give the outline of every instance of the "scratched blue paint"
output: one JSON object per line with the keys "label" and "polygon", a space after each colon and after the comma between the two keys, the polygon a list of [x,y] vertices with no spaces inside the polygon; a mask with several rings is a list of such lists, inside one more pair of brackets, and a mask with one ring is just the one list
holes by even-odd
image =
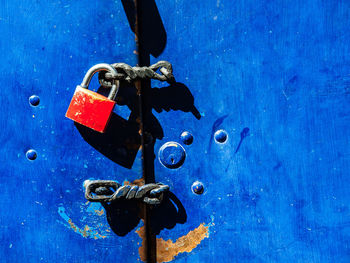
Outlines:
{"label": "scratched blue paint", "polygon": [[96,210],[101,210],[102,208],[102,207],[101,203],[95,202],[91,202],[86,210],[86,212],[91,213],[95,213]]}
{"label": "scratched blue paint", "polygon": [[[124,62],[132,65],[136,65],[134,35],[130,28],[122,4],[118,1],[42,1],[15,0],[2,2],[0,10],[0,64],[2,92],[0,99],[2,110],[0,117],[1,133],[0,137],[2,162],[0,169],[1,180],[0,251],[1,262],[95,262],[111,262],[122,256],[124,262],[136,262],[140,239],[134,230],[124,237],[116,236],[110,229],[105,213],[101,216],[94,212],[102,209],[86,204],[82,184],[88,178],[132,181],[141,177],[141,165],[139,152],[131,169],[125,168],[108,159],[84,140],[72,122],[64,116],[76,86],[80,84],[86,71],[95,64],[103,62],[111,63]],[[130,111],[127,106],[116,106],[116,113],[127,118]],[[26,155],[27,149],[34,149],[38,152],[36,160],[28,162]],[[40,104],[33,108],[27,100],[34,94],[40,97]],[[80,231],[76,232],[68,222],[69,218],[82,232],[88,225],[87,237],[83,237]],[[97,77],[93,77],[91,89],[98,88]],[[101,239],[97,233],[107,237]]]}
{"label": "scratched blue paint", "polygon": [[[174,240],[201,224],[210,222],[211,215],[215,217],[215,224],[210,230],[210,237],[204,240],[190,253],[178,254],[176,262],[349,262],[350,233],[349,150],[350,134],[349,49],[350,1],[318,0],[296,1],[259,1],[255,0],[235,1],[224,0],[210,1],[170,1],[158,0],[157,4],[167,35],[167,44],[163,53],[157,58],[152,58],[151,63],[164,59],[172,63],[176,80],[187,86],[194,98],[194,104],[203,117],[199,121],[188,111],[175,110],[167,112],[153,112],[164,130],[164,138],[156,142],[155,153],[167,141],[179,141],[178,136],[184,130],[193,131],[194,141],[191,147],[186,147],[186,160],[181,168],[173,171],[156,162],[156,180],[166,183],[183,204],[187,214],[187,222],[162,231],[159,237]],[[213,135],[220,128],[227,132],[229,140],[224,144],[215,143]],[[193,195],[191,185],[196,180],[203,182],[206,191],[203,195]],[[161,86],[155,81],[153,87]]]}
{"label": "scratched blue paint", "polygon": [[[84,217],[80,219],[78,223],[73,221],[71,217],[67,213],[63,206],[58,206],[58,215],[64,220],[58,220],[56,221],[66,227],[70,231],[72,231],[81,236],[82,238],[87,239],[101,240],[111,238],[113,234],[111,230],[106,223],[98,223],[99,220],[95,218],[96,215],[89,214],[88,217]],[[95,214],[96,210],[90,212]],[[88,211],[90,207],[86,209]]]}

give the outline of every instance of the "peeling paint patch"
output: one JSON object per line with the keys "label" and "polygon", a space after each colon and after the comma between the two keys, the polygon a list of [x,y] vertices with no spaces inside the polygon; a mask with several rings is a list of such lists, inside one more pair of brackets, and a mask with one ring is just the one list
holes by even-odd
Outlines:
{"label": "peeling paint patch", "polygon": [[89,237],[96,239],[103,239],[107,237],[108,236],[102,235],[95,230],[93,230],[87,225],[84,226],[84,229],[81,229],[74,224],[70,218],[68,221],[69,226],[74,230],[74,232],[78,233],[82,236],[86,238]]}
{"label": "peeling paint patch", "polygon": [[[77,226],[67,214],[64,207],[60,206],[58,209],[58,212],[61,217],[64,221],[64,223],[60,222],[68,228],[73,230],[74,232],[79,234],[83,237],[85,238],[100,239],[104,239],[110,236],[110,230],[105,226],[101,225],[103,224],[99,224],[95,227],[90,226],[86,224],[81,228]],[[103,229],[106,228],[108,229]]]}
{"label": "peeling paint patch", "polygon": [[[189,253],[201,243],[204,239],[209,237],[209,229],[213,224],[206,225],[202,222],[198,227],[193,230],[188,232],[187,234],[183,236],[178,238],[174,243],[171,239],[165,240],[161,238],[157,238],[157,243],[156,247],[157,251],[157,263],[169,262],[175,259],[178,254],[186,252]],[[139,252],[141,260],[145,262],[146,261],[145,246],[146,245],[145,240],[145,227],[143,226],[135,231],[143,241],[141,247],[139,248]]]}
{"label": "peeling paint patch", "polygon": [[86,212],[93,213],[99,216],[102,216],[104,214],[104,210],[102,205],[99,203],[88,202],[85,204],[89,205],[87,209],[86,208]]}
{"label": "peeling paint patch", "polygon": [[98,216],[102,216],[104,214],[104,210],[102,209],[100,210],[94,210],[94,211]]}

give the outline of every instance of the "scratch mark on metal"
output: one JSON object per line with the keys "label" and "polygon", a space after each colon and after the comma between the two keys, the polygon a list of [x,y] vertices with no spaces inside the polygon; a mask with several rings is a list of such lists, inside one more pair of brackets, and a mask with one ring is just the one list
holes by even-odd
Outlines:
{"label": "scratch mark on metal", "polygon": [[237,153],[240,148],[241,145],[244,139],[248,136],[249,132],[250,129],[247,127],[245,127],[242,131],[240,135],[241,137],[240,141],[235,151],[235,155]]}

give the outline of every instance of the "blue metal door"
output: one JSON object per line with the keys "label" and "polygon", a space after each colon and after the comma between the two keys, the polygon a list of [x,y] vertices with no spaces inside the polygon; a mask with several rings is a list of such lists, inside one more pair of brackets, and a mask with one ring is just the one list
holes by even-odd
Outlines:
{"label": "blue metal door", "polygon": [[[350,4],[346,1],[319,0],[299,1],[181,1],[146,0],[137,2],[127,1],[55,1],[47,2],[13,1],[5,3],[0,11],[1,53],[1,82],[3,86],[1,121],[2,125],[1,208],[1,257],[4,262],[110,262],[116,261],[179,262],[349,262],[349,146],[349,43]],[[142,81],[141,86],[141,105],[137,105],[135,88],[125,86],[118,95],[116,108],[106,135],[99,135],[63,117],[75,89],[90,66],[102,62],[148,66],[160,60],[172,62],[176,82]],[[169,185],[171,191],[159,206],[144,207],[139,204],[119,204],[111,209],[85,201],[83,181],[91,178],[116,180],[120,182],[138,184],[160,182]]]}

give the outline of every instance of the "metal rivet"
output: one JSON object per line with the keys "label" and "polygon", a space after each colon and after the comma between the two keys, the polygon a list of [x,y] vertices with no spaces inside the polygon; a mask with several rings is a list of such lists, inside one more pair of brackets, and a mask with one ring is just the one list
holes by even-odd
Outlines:
{"label": "metal rivet", "polygon": [[35,150],[31,149],[27,151],[26,154],[26,158],[29,160],[35,160],[37,157],[37,152]]}
{"label": "metal rivet", "polygon": [[35,106],[34,107],[39,105],[40,101],[40,100],[39,96],[35,95],[33,95],[29,97],[29,102],[31,106]]}
{"label": "metal rivet", "polygon": [[159,160],[161,164],[168,168],[172,169],[179,168],[184,162],[186,157],[186,153],[184,149],[179,143],[175,142],[167,142],[160,148],[158,156],[159,156]]}
{"label": "metal rivet", "polygon": [[198,194],[202,194],[204,191],[204,186],[202,182],[196,181],[192,184],[191,188],[194,193],[200,195]]}
{"label": "metal rivet", "polygon": [[214,135],[214,138],[217,143],[225,143],[227,139],[228,136],[226,131],[221,129],[221,130],[216,131]]}
{"label": "metal rivet", "polygon": [[192,144],[193,140],[193,137],[191,133],[187,131],[185,131],[181,134],[180,138],[185,145],[189,145]]}

